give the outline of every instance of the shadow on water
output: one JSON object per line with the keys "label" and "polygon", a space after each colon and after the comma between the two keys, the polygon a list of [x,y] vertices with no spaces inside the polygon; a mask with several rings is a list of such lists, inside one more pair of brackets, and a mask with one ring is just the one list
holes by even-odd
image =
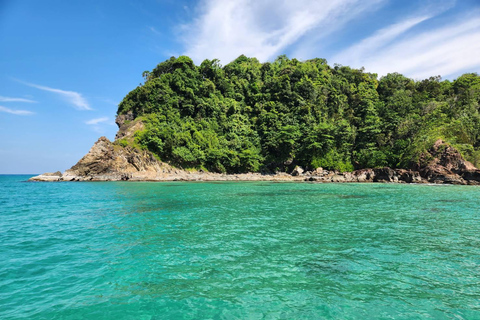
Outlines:
{"label": "shadow on water", "polygon": [[446,210],[443,209],[434,207],[432,208],[424,208],[423,211],[432,212],[442,212]]}
{"label": "shadow on water", "polygon": [[439,199],[441,200],[437,200],[437,202],[452,203],[465,202],[465,200],[463,199]]}
{"label": "shadow on water", "polygon": [[349,198],[355,199],[364,198],[368,198],[368,196],[366,195],[335,195],[339,198],[344,199],[351,199]]}
{"label": "shadow on water", "polygon": [[[228,181],[209,181],[205,183],[211,184],[222,185],[232,183]],[[198,182],[203,183],[204,183],[206,182],[200,181]]]}
{"label": "shadow on water", "polygon": [[338,261],[328,260],[324,260],[320,259],[315,261],[308,261],[297,264],[300,268],[302,268],[307,275],[318,276],[322,275],[324,276],[339,275],[343,275],[347,274],[349,270],[346,265]]}
{"label": "shadow on water", "polygon": [[315,190],[278,190],[280,191],[262,192],[248,192],[236,193],[235,196],[242,197],[264,197],[293,196],[298,197],[299,195],[304,196],[311,196],[328,197],[344,199],[348,199],[352,198],[353,199],[368,198],[368,195],[363,195],[341,194],[336,194]]}

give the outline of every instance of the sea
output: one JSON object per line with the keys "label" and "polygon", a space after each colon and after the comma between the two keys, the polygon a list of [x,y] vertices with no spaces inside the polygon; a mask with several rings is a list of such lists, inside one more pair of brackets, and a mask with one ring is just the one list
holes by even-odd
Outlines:
{"label": "sea", "polygon": [[443,185],[327,183],[255,182],[25,182],[31,176],[1,175],[0,180],[0,319],[258,319],[480,319],[480,187]]}

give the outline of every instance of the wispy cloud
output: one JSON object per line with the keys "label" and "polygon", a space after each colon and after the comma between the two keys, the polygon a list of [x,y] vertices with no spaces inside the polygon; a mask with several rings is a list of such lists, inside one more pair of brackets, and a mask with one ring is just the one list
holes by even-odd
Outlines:
{"label": "wispy cloud", "polygon": [[18,81],[24,84],[44,91],[52,92],[58,95],[74,106],[77,110],[93,110],[89,105],[87,101],[80,93],[73,91],[68,91],[36,84],[31,83],[22,81]]}
{"label": "wispy cloud", "polygon": [[100,117],[102,118],[97,118],[89,120],[85,122],[88,125],[98,125],[100,123],[108,122],[109,120],[109,118],[107,117]]}
{"label": "wispy cloud", "polygon": [[9,114],[20,115],[31,115],[35,113],[30,111],[25,110],[21,110],[11,109],[6,107],[0,106],[0,112],[11,113]]}
{"label": "wispy cloud", "polygon": [[397,23],[386,28],[378,31],[372,36],[363,40],[340,53],[332,59],[334,62],[341,63],[347,60],[349,64],[358,65],[363,57],[370,55],[373,52],[377,51],[381,48],[389,44],[397,37],[422,22],[432,17],[430,16],[422,16],[418,17],[410,18],[398,23]]}
{"label": "wispy cloud", "polygon": [[109,120],[111,119],[107,117],[99,117],[101,118],[96,118],[86,121],[85,123],[90,126],[91,129],[96,132],[100,134],[104,134],[107,130],[107,127],[104,125],[115,125],[113,121]]}
{"label": "wispy cloud", "polygon": [[151,32],[157,35],[162,35],[162,33],[152,26],[150,26],[149,29]]}
{"label": "wispy cloud", "polygon": [[189,55],[197,63],[206,58],[218,58],[224,63],[230,62],[241,54],[257,57],[261,61],[266,61],[279,54],[286,48],[296,42],[313,29],[317,34],[324,34],[332,31],[332,28],[322,28],[322,26],[348,21],[366,9],[378,4],[385,0],[310,0],[284,1],[268,0],[264,1],[242,0],[203,0],[199,8],[200,17],[190,24],[182,26],[186,50],[185,54]]}
{"label": "wispy cloud", "polygon": [[36,103],[38,102],[30,99],[9,97],[1,96],[0,96],[0,102],[19,102],[32,103]]}
{"label": "wispy cloud", "polygon": [[467,70],[474,71],[480,69],[480,40],[480,19],[478,19],[480,12],[477,11],[470,16],[462,17],[462,21],[453,21],[445,26],[417,33],[410,33],[397,39],[400,34],[412,27],[421,19],[409,20],[392,26],[377,33],[340,53],[334,58],[334,62],[357,67],[363,66],[369,71],[384,75],[390,72],[399,72],[416,79],[426,78],[430,76],[439,75],[446,77],[456,75]]}

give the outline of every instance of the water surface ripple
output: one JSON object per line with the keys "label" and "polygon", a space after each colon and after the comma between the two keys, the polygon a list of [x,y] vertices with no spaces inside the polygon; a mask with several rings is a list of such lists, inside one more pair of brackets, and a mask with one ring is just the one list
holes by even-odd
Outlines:
{"label": "water surface ripple", "polygon": [[382,184],[327,184],[246,182],[240,183],[132,182],[78,183],[24,183],[26,176],[0,176],[0,319],[390,319],[480,319],[480,187]]}

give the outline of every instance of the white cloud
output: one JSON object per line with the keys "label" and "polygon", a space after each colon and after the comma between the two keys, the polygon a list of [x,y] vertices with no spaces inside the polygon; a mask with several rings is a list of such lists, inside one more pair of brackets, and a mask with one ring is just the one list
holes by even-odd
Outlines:
{"label": "white cloud", "polygon": [[261,61],[266,61],[281,53],[286,48],[299,40],[309,32],[315,29],[316,37],[327,34],[334,29],[322,27],[343,23],[367,9],[385,0],[312,0],[282,1],[268,0],[264,1],[242,0],[204,0],[201,5],[199,18],[192,23],[182,27],[186,49],[185,55],[190,56],[197,64],[206,58],[218,58],[225,64],[242,54],[249,56],[256,57]]}
{"label": "white cloud", "polygon": [[332,60],[335,62],[344,64],[344,61],[348,61],[348,64],[358,65],[363,57],[367,56],[392,42],[397,37],[418,24],[432,17],[430,16],[423,16],[411,18],[378,31],[372,36],[363,40],[337,55]]}
{"label": "white cloud", "polygon": [[0,112],[11,113],[9,114],[20,115],[31,115],[35,113],[30,111],[24,110],[17,110],[8,108],[1,106],[0,107]]}
{"label": "white cloud", "polygon": [[72,91],[68,91],[49,87],[30,83],[21,81],[18,81],[24,84],[44,91],[52,92],[57,94],[63,98],[69,103],[73,105],[76,109],[81,110],[92,110],[87,101],[80,93]]}
{"label": "white cloud", "polygon": [[[368,71],[384,75],[390,72],[399,72],[416,79],[421,79],[439,75],[446,77],[458,74],[465,71],[477,71],[480,67],[480,26],[479,11],[469,17],[463,17],[461,22],[453,21],[446,26],[417,33],[412,33],[399,39],[395,39],[401,32],[397,34],[392,30],[401,30],[400,25],[409,26],[408,21],[393,26],[377,33],[342,52],[334,58],[335,62],[356,67],[364,66]],[[382,47],[376,46],[368,47],[369,43],[377,43],[382,34],[388,34],[388,44]]]}
{"label": "white cloud", "polygon": [[18,98],[8,97],[0,96],[0,101],[3,102],[21,102],[32,103],[36,103],[38,102],[30,99]]}
{"label": "white cloud", "polygon": [[109,120],[109,118],[107,117],[100,117],[102,118],[97,118],[89,120],[85,122],[88,125],[98,125],[100,123],[108,122]]}

